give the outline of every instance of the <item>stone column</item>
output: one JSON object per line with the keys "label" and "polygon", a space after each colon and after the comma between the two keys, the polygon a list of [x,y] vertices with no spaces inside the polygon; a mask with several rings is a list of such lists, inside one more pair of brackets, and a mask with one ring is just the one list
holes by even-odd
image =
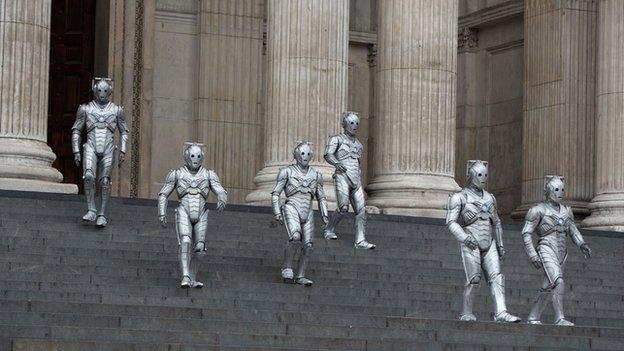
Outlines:
{"label": "stone column", "polygon": [[0,189],[71,193],[77,193],[77,186],[73,184],[62,184],[63,175],[51,166],[56,157],[47,144],[47,129],[50,33],[51,0],[0,0],[0,60],[1,64],[0,69]]}
{"label": "stone column", "polygon": [[528,209],[537,202],[543,201],[543,179],[546,174],[561,174],[566,178],[567,203],[573,207],[575,214],[585,216],[589,213],[587,206],[593,195],[594,116],[595,104],[596,1],[565,0],[554,2],[532,0],[525,2],[525,76],[524,81],[522,204],[512,214],[512,218],[523,219]]}
{"label": "stone column", "polygon": [[297,140],[309,140],[314,143],[315,155],[312,166],[324,174],[328,199],[332,201],[333,195],[331,174],[333,170],[322,158],[327,137],[340,131],[340,115],[347,107],[348,41],[348,29],[349,17],[347,0],[268,0],[267,54],[267,104],[264,128],[264,168],[255,176],[256,190],[247,196],[246,201],[251,205],[269,205],[270,195],[279,168],[293,162],[292,151]]}
{"label": "stone column", "polygon": [[582,222],[583,226],[596,229],[624,231],[624,55],[624,21],[624,1],[616,0],[604,0],[599,2],[598,29],[597,82],[597,101],[595,195],[590,204],[591,215]]}
{"label": "stone column", "polygon": [[444,217],[449,193],[458,189],[454,176],[455,120],[456,115],[457,41],[458,0],[385,0],[378,2],[379,12],[378,43],[379,48],[377,88],[378,112],[373,132],[373,178],[367,189],[370,196],[367,204],[381,208],[383,213],[438,217]]}

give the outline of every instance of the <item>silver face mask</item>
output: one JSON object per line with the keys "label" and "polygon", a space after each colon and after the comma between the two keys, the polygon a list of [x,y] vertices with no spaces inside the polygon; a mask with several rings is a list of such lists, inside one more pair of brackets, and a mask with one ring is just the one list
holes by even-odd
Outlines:
{"label": "silver face mask", "polygon": [[551,201],[555,203],[560,204],[565,196],[565,188],[564,177],[558,176],[551,176],[553,175],[545,177],[544,193],[547,201]]}
{"label": "silver face mask", "polygon": [[488,174],[487,162],[478,160],[469,160],[467,163],[467,176],[469,184],[470,185],[478,189],[483,190],[486,186],[487,182]]}
{"label": "silver face mask", "polygon": [[293,152],[293,155],[299,166],[306,167],[308,166],[313,156],[313,151],[310,143],[306,141],[298,143]]}
{"label": "silver face mask", "polygon": [[342,114],[342,126],[345,132],[346,133],[350,135],[355,136],[356,135],[359,128],[360,120],[359,115],[355,112],[351,112],[349,111]]}
{"label": "silver face mask", "polygon": [[107,78],[95,78],[93,82],[92,89],[94,95],[94,99],[100,104],[104,104],[108,103],[113,90],[112,85],[112,81]]}
{"label": "silver face mask", "polygon": [[189,144],[185,149],[183,154],[185,162],[187,168],[193,171],[198,171],[201,166],[203,160],[204,154],[201,148],[198,144]]}

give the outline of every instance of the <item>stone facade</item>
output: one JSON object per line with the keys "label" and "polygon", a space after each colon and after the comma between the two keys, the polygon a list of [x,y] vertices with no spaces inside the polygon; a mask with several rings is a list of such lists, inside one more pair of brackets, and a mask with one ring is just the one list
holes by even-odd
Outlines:
{"label": "stone facade", "polygon": [[[618,0],[446,0],[433,2],[421,0],[227,0],[112,0],[97,16],[108,16],[108,57],[97,65],[106,67],[116,83],[114,100],[125,106],[129,126],[134,128],[129,160],[114,176],[115,195],[154,198],[168,169],[179,165],[182,142],[193,140],[207,144],[207,164],[217,170],[234,203],[267,204],[276,169],[290,162],[290,151],[296,139],[311,139],[316,145],[315,165],[325,173],[330,201],[333,197],[329,167],[321,160],[326,137],[339,130],[339,113],[347,109],[361,113],[362,126],[359,138],[366,148],[362,170],[369,202],[382,212],[441,217],[444,213],[446,195],[465,182],[465,164],[468,159],[488,159],[490,167],[489,189],[498,199],[499,211],[506,217],[522,218],[527,208],[542,198],[542,181],[544,174],[563,174],[567,179],[570,202],[580,217],[591,215],[583,222],[585,226],[620,230],[624,224],[624,204],[620,158],[624,152],[616,126],[623,104],[618,100],[623,81],[618,70],[624,60],[618,40],[621,23],[614,19],[621,9]],[[32,128],[15,143],[36,143],[46,156],[31,158],[7,156],[10,152],[0,148],[0,161],[12,165],[29,160],[43,166],[46,181],[59,182],[61,177],[48,167],[53,155],[45,151],[45,139]],[[34,125],[14,122],[28,114],[10,112],[3,100],[0,145],[13,137],[7,126]],[[0,182],[16,189],[15,175],[7,175],[4,167],[0,173]],[[30,78],[36,85],[46,78],[39,74]],[[4,69],[3,92],[11,80]],[[18,109],[23,107],[19,99],[9,102]],[[37,46],[45,56],[45,39]],[[14,0],[2,0],[2,4],[22,3]],[[48,191],[59,191],[57,186],[47,185]]]}
{"label": "stone facade", "polygon": [[63,178],[60,172],[51,166],[56,156],[47,144],[47,119],[50,37],[51,0],[16,1],[12,0],[0,0],[0,60],[1,64],[0,69],[0,189],[71,193],[77,193],[77,185],[60,183]]}

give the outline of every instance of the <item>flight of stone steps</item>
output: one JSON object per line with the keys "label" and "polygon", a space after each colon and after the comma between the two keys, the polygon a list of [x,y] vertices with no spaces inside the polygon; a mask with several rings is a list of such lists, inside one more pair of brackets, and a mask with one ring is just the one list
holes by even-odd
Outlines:
{"label": "flight of stone steps", "polygon": [[[352,216],[338,227],[339,241],[326,242],[318,229],[308,277],[316,283],[311,287],[283,284],[279,275],[285,237],[285,229],[274,222],[268,208],[231,206],[223,213],[211,212],[207,244],[208,254],[198,275],[205,285],[203,289],[178,289],[177,242],[172,224],[165,230],[158,225],[155,200],[112,199],[108,228],[98,229],[80,220],[86,207],[82,196],[9,192],[0,192],[0,350],[403,350],[624,350],[624,238],[615,233],[583,232],[595,255],[587,262],[570,242],[566,274],[566,313],[577,327],[491,323],[492,302],[487,285],[482,284],[475,306],[479,322],[458,322],[464,277],[458,245],[439,220],[377,215],[369,215],[368,239],[378,245],[377,251],[362,251],[353,249]],[[525,257],[518,225],[506,227],[505,236],[508,257],[503,262],[509,311],[525,319],[542,278]],[[552,321],[552,311],[549,307],[543,321]]]}

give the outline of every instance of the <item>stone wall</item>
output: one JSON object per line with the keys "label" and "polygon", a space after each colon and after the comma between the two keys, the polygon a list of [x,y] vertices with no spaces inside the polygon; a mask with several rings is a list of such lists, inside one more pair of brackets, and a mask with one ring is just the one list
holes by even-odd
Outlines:
{"label": "stone wall", "polygon": [[460,1],[458,60],[458,80],[455,178],[459,185],[464,185],[466,180],[466,161],[470,159],[480,159],[489,161],[489,179],[488,190],[496,196],[501,214],[507,215],[519,205],[521,200],[523,93],[524,42],[523,23],[523,1]]}

